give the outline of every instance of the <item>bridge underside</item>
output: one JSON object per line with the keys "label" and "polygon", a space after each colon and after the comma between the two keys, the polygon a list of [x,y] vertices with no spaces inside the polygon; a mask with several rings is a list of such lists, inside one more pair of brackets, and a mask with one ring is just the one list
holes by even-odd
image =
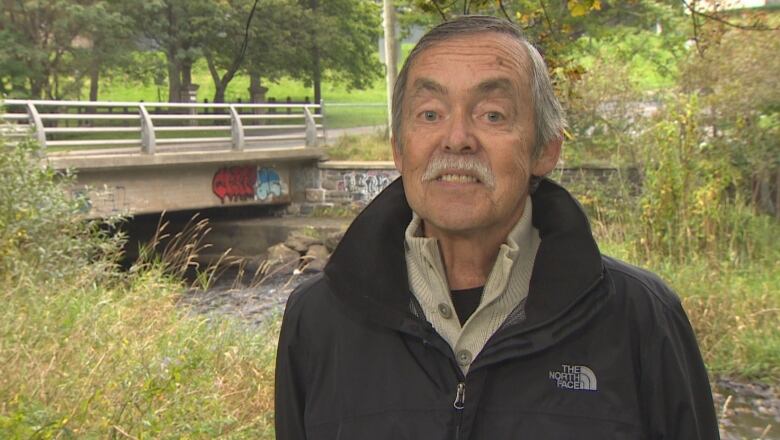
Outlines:
{"label": "bridge underside", "polygon": [[55,169],[74,169],[77,174],[77,183],[73,190],[74,194],[86,198],[85,210],[88,217],[103,217],[120,214],[141,214],[168,211],[200,209],[224,206],[257,205],[278,205],[303,200],[309,180],[316,179],[316,163],[324,157],[323,149],[310,147],[286,148],[237,151],[215,151],[120,155],[106,155],[64,156],[50,155],[47,160]]}

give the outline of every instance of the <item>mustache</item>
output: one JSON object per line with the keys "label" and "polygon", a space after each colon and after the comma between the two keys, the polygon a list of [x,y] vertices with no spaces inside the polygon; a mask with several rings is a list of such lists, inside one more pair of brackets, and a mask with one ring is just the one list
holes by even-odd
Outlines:
{"label": "mustache", "polygon": [[483,161],[472,156],[445,154],[437,154],[431,158],[422,177],[422,181],[431,181],[436,179],[447,172],[460,171],[477,178],[482,183],[490,187],[495,186],[495,178],[489,165]]}

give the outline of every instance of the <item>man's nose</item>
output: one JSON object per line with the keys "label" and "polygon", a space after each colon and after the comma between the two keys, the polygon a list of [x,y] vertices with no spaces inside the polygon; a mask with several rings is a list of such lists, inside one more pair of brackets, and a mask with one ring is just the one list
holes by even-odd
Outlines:
{"label": "man's nose", "polygon": [[477,141],[474,132],[474,127],[469,114],[465,111],[456,111],[451,114],[448,128],[448,132],[445,141],[444,149],[449,152],[456,153],[468,153],[477,151]]}

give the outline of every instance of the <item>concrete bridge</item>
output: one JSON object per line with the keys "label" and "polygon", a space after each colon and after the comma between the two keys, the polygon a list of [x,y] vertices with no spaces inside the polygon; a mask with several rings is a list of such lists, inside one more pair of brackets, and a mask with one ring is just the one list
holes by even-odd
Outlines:
{"label": "concrete bridge", "polygon": [[323,145],[326,137],[321,104],[302,104],[223,104],[12,100],[3,101],[4,112],[0,114],[0,130],[9,144],[32,133],[44,150],[46,161],[58,170],[73,169],[77,174],[77,184],[73,191],[87,199],[86,214],[92,218],[116,214],[136,214],[207,208],[220,206],[285,204],[305,200],[307,186],[317,179],[316,163],[324,157]]}

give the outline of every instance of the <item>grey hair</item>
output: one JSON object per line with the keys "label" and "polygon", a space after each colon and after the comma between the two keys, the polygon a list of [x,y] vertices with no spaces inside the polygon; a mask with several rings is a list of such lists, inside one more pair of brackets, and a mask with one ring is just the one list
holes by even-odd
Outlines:
{"label": "grey hair", "polygon": [[520,28],[506,20],[489,16],[467,15],[439,24],[424,35],[411,51],[398,76],[394,87],[392,99],[392,131],[395,135],[398,148],[403,149],[401,136],[403,112],[403,103],[409,72],[414,61],[423,51],[440,42],[453,38],[480,33],[497,33],[509,35],[523,47],[531,63],[524,63],[525,72],[530,79],[530,84],[534,109],[534,117],[535,135],[533,151],[533,157],[538,157],[546,145],[553,139],[561,139],[566,125],[565,113],[554,93],[545,62],[539,52],[527,39]]}

